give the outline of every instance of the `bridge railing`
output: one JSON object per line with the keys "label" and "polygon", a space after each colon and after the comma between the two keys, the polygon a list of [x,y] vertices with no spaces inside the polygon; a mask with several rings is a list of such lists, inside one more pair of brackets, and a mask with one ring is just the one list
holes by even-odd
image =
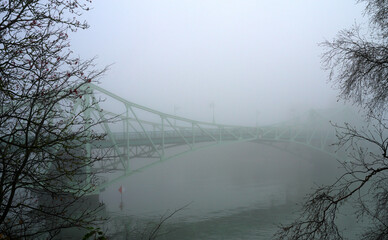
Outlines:
{"label": "bridge railing", "polygon": [[[146,139],[150,137],[154,139],[161,138],[167,138],[171,137],[175,138],[178,137],[182,137],[189,138],[194,137],[209,136],[203,133],[205,132],[198,129],[193,130],[191,129],[180,129],[178,134],[176,130],[160,131],[151,131],[146,133],[138,132],[131,132],[127,133],[121,132],[116,132],[112,133],[116,140],[125,140],[129,139],[135,141],[139,139]],[[221,139],[230,139],[231,137],[235,139],[239,139],[240,137],[249,136],[253,138],[257,136],[255,132],[250,134],[246,133],[241,134],[241,131],[231,129],[225,130],[227,129],[205,129],[206,132],[215,137],[216,136],[219,138],[221,135]]]}

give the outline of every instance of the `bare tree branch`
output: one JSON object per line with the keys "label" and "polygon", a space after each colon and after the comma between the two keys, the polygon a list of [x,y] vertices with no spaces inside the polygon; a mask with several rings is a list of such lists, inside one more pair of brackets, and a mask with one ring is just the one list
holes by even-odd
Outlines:
{"label": "bare tree branch", "polygon": [[95,101],[88,104],[86,100],[92,94],[87,87],[89,82],[96,81],[108,69],[96,70],[92,59],[84,61],[74,56],[69,47],[68,32],[88,28],[87,23],[77,20],[81,13],[88,10],[89,0],[58,1],[54,0],[16,0],[16,1],[0,1],[0,231],[4,238],[17,239],[52,238],[63,229],[73,227],[85,228],[97,221],[95,213],[99,210],[99,206],[88,208],[86,204],[87,195],[93,191],[93,187],[98,181],[96,173],[89,171],[86,178],[87,169],[102,158],[99,156],[88,156],[83,146],[105,136],[92,132],[92,127],[100,123],[101,119],[92,118],[84,113],[95,108]]}
{"label": "bare tree branch", "polygon": [[360,220],[366,219],[373,223],[364,232],[361,238],[365,240],[378,239],[388,239],[388,154],[388,132],[386,114],[388,98],[388,0],[361,0],[357,2],[366,2],[365,14],[370,16],[369,32],[363,32],[360,25],[356,25],[351,29],[341,31],[333,41],[326,41],[321,44],[326,50],[322,57],[324,67],[330,71],[330,78],[341,91],[340,98],[351,101],[367,109],[367,126],[361,127],[353,126],[347,123],[343,125],[334,124],[338,141],[335,145],[348,153],[349,161],[341,162],[344,172],[332,185],[318,187],[308,198],[302,207],[302,211],[299,218],[292,223],[280,226],[279,231],[275,234],[276,239],[344,239],[343,233],[337,225],[338,214],[341,208],[345,205],[353,204],[356,216]]}

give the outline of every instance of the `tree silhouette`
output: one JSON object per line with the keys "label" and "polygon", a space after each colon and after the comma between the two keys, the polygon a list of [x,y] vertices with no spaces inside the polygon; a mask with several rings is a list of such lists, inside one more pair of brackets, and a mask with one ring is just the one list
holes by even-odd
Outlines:
{"label": "tree silhouette", "polygon": [[[85,228],[97,221],[94,214],[100,206],[86,207],[84,201],[99,179],[90,170],[90,166],[101,157],[90,155],[90,150],[83,148],[85,144],[104,137],[91,131],[91,127],[99,123],[99,119],[92,119],[85,113],[95,106],[86,100],[90,93],[87,84],[98,79],[107,69],[94,70],[93,59],[84,61],[74,56],[69,47],[68,33],[87,28],[87,24],[78,20],[83,12],[89,10],[90,1],[72,0],[68,1],[48,0],[13,0],[15,1],[0,1],[0,213],[0,239],[53,238],[62,229],[72,227]],[[85,173],[90,173],[87,178]]]}
{"label": "tree silhouette", "polygon": [[361,127],[355,127],[347,123],[343,125],[333,124],[336,129],[338,141],[335,145],[348,151],[350,161],[341,162],[344,172],[332,185],[318,187],[307,199],[302,208],[302,213],[293,223],[280,226],[279,230],[275,235],[275,239],[344,239],[343,233],[337,224],[339,210],[345,205],[353,204],[353,208],[359,220],[367,220],[372,223],[368,228],[364,229],[361,239],[388,239],[388,122],[386,116],[388,97],[388,0],[359,0],[366,3],[365,13],[370,17],[369,27],[366,32],[359,24],[351,29],[341,31],[333,41],[327,41],[321,44],[326,50],[322,58],[324,65],[330,72],[330,79],[335,82],[341,91],[341,98],[352,102],[364,108],[367,112],[367,126]]}

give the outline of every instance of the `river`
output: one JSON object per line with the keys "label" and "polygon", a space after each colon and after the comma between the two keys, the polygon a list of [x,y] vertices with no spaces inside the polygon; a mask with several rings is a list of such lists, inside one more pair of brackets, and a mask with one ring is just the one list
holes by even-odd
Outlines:
{"label": "river", "polygon": [[[111,217],[110,224],[104,228],[112,239],[141,239],[149,235],[162,218],[183,207],[164,223],[160,229],[158,239],[269,239],[276,232],[278,224],[290,222],[295,216],[294,212],[298,209],[297,205],[315,184],[331,182],[337,170],[336,161],[323,154],[296,145],[288,144],[270,146],[252,143],[235,143],[196,151],[162,163],[125,179],[110,186],[100,196],[100,200],[104,202]],[[355,223],[347,221],[347,227],[352,229]],[[123,190],[122,196],[118,190],[121,186]],[[133,162],[145,161],[149,160],[139,159]]]}

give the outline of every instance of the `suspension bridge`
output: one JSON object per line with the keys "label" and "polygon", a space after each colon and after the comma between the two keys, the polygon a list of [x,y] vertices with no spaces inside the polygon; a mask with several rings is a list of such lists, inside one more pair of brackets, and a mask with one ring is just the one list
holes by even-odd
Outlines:
{"label": "suspension bridge", "polygon": [[[83,101],[87,104],[93,103],[93,108],[87,110],[86,115],[102,120],[99,131],[107,134],[104,139],[88,143],[86,147],[88,154],[102,151],[106,157],[98,164],[92,168],[97,171],[112,172],[119,172],[118,177],[101,183],[97,186],[96,193],[104,189],[111,184],[137,172],[142,171],[154,165],[181,155],[203,148],[219,145],[240,142],[253,142],[265,144],[284,142],[298,144],[327,154],[336,160],[341,158],[330,145],[335,141],[335,133],[328,120],[322,114],[312,110],[303,116],[286,122],[264,126],[253,127],[228,125],[199,121],[164,113],[136,104],[93,84],[87,84],[91,92]],[[148,161],[140,167],[131,166],[131,160],[140,158],[153,159],[153,161]],[[104,98],[112,107],[108,110],[102,108],[98,99]]]}

